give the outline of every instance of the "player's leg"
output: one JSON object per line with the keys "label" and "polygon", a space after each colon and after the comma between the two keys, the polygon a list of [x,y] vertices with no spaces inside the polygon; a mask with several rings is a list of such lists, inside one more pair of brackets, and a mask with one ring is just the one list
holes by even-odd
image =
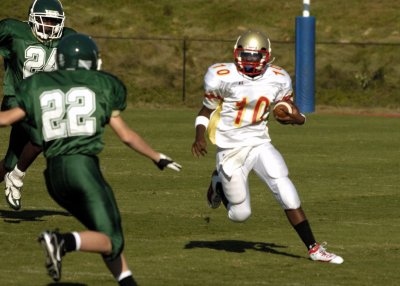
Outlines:
{"label": "player's leg", "polygon": [[315,239],[312,231],[308,221],[301,207],[294,209],[285,209],[285,213],[288,219],[292,226],[296,231],[308,250],[312,248],[317,243]]}
{"label": "player's leg", "polygon": [[[6,185],[5,190],[6,200],[10,207],[16,210],[21,209],[21,192],[23,184],[23,179],[27,169],[41,152],[41,150],[38,146],[28,143],[32,134],[29,133],[31,129],[27,123],[19,122],[12,126],[10,134],[8,150],[4,159],[0,163],[0,181],[4,179]],[[18,106],[15,96],[5,96],[2,101],[1,108],[2,111]]]}
{"label": "player's leg", "polygon": [[[124,239],[122,231],[120,214],[112,191],[104,179],[99,168],[98,159],[95,157],[79,155],[72,155],[48,160],[48,166],[45,172],[47,186],[50,194],[56,202],[66,209],[91,231],[87,232],[73,233],[67,233],[60,235],[65,242],[65,253],[76,250],[100,253],[106,261],[111,262],[119,258],[124,246]],[[124,281],[134,281],[132,275],[125,275]],[[115,278],[119,279],[125,268],[121,268],[121,273],[113,273]],[[119,284],[122,285],[136,285],[134,284]]]}
{"label": "player's leg", "polygon": [[[243,222],[247,220],[251,215],[251,204],[250,193],[248,183],[243,177],[242,174],[235,176],[235,171],[230,181],[225,181],[225,177],[222,181],[223,189],[229,202],[227,205],[228,215],[229,219],[235,222]],[[242,199],[234,199],[235,195],[229,194],[232,189],[232,185],[234,185],[233,189],[234,188],[240,188],[244,194]]]}
{"label": "player's leg", "polygon": [[[112,249],[112,243],[108,236],[100,232],[90,231],[67,233],[62,234],[56,231],[44,231],[39,237],[39,241],[42,245],[45,251],[46,257],[46,267],[49,274],[55,282],[61,280],[61,259],[67,252],[76,251],[80,251],[98,253],[106,255],[111,253]],[[123,255],[121,254],[113,260],[104,260],[108,268],[118,282],[120,286],[136,286],[137,282],[135,281]]]}
{"label": "player's leg", "polygon": [[111,261],[105,260],[106,265],[110,271],[114,276],[118,282],[120,286],[132,286],[137,285],[137,283],[133,277],[131,272],[128,267],[126,260],[123,254],[121,252],[121,255],[115,259]]}
{"label": "player's leg", "polygon": [[[24,147],[16,165],[15,169],[19,172],[25,173],[27,170],[42,151],[42,150],[41,146],[34,144],[30,141],[24,146]],[[12,173],[13,171],[9,172]]]}
{"label": "player's leg", "polygon": [[10,136],[9,142],[9,146],[1,168],[1,173],[7,172],[4,176],[5,184],[5,194],[6,200],[10,207],[18,211],[21,207],[21,192],[23,185],[23,178],[25,173],[16,171],[10,175],[10,171],[14,169],[16,166],[20,156],[23,153],[24,147],[29,141],[29,135],[25,131],[22,124],[18,123],[12,126]]}
{"label": "player's leg", "polygon": [[[14,167],[18,160],[19,154],[21,153],[24,146],[29,139],[27,135],[22,128],[22,124],[16,123],[11,127],[11,131],[9,137],[9,141],[8,148],[6,152],[6,155],[4,159],[0,161],[0,183],[4,178],[7,172],[11,171]],[[16,101],[15,96],[4,96],[1,105],[1,111],[5,111],[10,109],[16,106],[18,106]]]}
{"label": "player's leg", "polygon": [[[248,180],[248,176],[250,171],[252,167],[252,159],[247,159],[242,167],[235,169],[229,178],[222,170],[218,174],[220,180],[222,184],[222,190],[225,197],[226,203],[226,207],[228,211],[228,218],[233,221],[238,222],[244,222],[250,217],[251,213],[250,194]],[[225,151],[221,151],[217,153],[217,165],[219,165],[221,161],[224,156]]]}
{"label": "player's leg", "polygon": [[[15,190],[21,193],[23,185],[23,180],[25,176],[26,171],[28,168],[38,156],[42,151],[41,146],[36,145],[29,141],[24,147],[19,157],[18,161],[13,170],[9,172],[5,175],[6,192],[7,194],[7,190]],[[18,202],[20,208],[20,199]],[[20,193],[19,198],[22,197]]]}
{"label": "player's leg", "polygon": [[60,233],[57,231],[44,231],[39,236],[38,240],[42,245],[45,251],[46,259],[45,265],[49,274],[55,281],[59,281],[61,278],[61,259],[67,252],[76,251],[81,251],[105,254],[110,254],[112,249],[110,238],[104,234],[99,232],[91,231]]}
{"label": "player's leg", "polygon": [[305,214],[301,207],[301,203],[296,189],[291,180],[289,179],[287,166],[281,154],[274,148],[272,144],[265,144],[258,147],[258,159],[254,166],[254,171],[269,187],[273,193],[276,199],[280,204],[284,210],[289,221],[309,251],[315,248],[319,249],[321,251],[321,255],[310,255],[312,260],[326,261],[339,264],[343,262],[342,258],[331,253],[326,252],[325,248],[317,243]]}
{"label": "player's leg", "polygon": [[333,253],[328,252],[325,247],[326,243],[319,244],[315,239],[309,223],[304,213],[303,209],[300,207],[296,209],[286,209],[285,213],[289,221],[307,248],[309,255],[311,259],[316,261],[327,262],[335,264],[340,264],[344,262],[343,258]]}

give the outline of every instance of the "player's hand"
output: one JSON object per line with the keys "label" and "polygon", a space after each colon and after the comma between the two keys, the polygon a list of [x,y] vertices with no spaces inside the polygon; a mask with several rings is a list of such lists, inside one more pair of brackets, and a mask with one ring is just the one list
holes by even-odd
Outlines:
{"label": "player's hand", "polygon": [[164,154],[160,153],[160,158],[158,162],[154,161],[154,162],[160,170],[162,170],[166,167],[178,172],[181,170],[182,166],[174,161],[169,157]]}
{"label": "player's hand", "polygon": [[204,156],[207,154],[207,143],[204,137],[204,136],[201,138],[196,138],[196,140],[192,145],[192,154],[197,157]]}
{"label": "player's hand", "polygon": [[291,105],[292,109],[292,113],[286,113],[286,116],[284,117],[276,118],[279,123],[284,124],[292,124],[301,125],[305,123],[306,117],[301,113],[300,112],[297,106],[291,101],[285,101],[287,102]]}

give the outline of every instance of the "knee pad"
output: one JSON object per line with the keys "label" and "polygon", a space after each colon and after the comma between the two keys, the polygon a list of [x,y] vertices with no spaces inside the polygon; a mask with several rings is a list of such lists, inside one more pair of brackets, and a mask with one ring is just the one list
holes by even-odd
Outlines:
{"label": "knee pad", "polygon": [[224,193],[227,200],[231,203],[236,205],[244,202],[246,198],[246,194],[245,191],[239,189],[234,191],[227,191],[223,188]]}
{"label": "knee pad", "polygon": [[230,205],[229,208],[228,213],[228,217],[231,221],[236,222],[243,222],[247,220],[251,215],[251,209],[246,207],[242,207],[239,205]]}
{"label": "knee pad", "polygon": [[243,203],[246,199],[246,185],[241,181],[241,177],[239,176],[232,176],[230,180],[220,175],[221,180],[223,184],[223,191],[227,200],[231,203],[235,205],[237,205]]}

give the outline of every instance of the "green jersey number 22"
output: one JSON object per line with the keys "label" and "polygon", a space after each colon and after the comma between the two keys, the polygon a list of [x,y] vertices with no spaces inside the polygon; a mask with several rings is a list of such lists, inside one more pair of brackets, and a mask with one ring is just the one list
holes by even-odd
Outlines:
{"label": "green jersey number 22", "polygon": [[91,116],[96,109],[95,95],[93,91],[84,87],[71,88],[67,93],[64,93],[60,90],[53,90],[42,93],[40,97],[40,104],[42,112],[43,134],[45,142],[61,138],[76,136],[90,136],[96,133],[96,118]]}

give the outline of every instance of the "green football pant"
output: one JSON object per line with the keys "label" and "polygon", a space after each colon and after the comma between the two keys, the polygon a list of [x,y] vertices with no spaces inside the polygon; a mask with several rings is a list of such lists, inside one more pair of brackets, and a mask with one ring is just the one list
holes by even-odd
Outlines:
{"label": "green football pant", "polygon": [[95,156],[79,155],[65,155],[47,159],[47,168],[44,173],[48,191],[51,196],[57,203],[68,211],[90,230],[97,231],[105,234],[112,240],[112,254],[104,258],[111,260],[117,258],[122,251],[124,246],[124,240],[120,214],[111,188],[102,175],[99,165],[99,159]]}

